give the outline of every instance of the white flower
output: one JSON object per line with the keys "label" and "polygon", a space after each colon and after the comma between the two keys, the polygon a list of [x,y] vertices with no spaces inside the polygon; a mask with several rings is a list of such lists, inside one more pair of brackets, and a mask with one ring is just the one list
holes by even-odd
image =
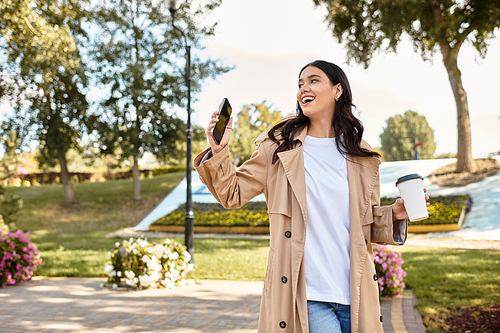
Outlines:
{"label": "white flower", "polygon": [[122,273],[121,271],[117,271],[117,276],[120,277],[121,277]]}
{"label": "white flower", "polygon": [[132,254],[137,254],[138,252],[138,250],[134,248],[132,252],[134,253]]}
{"label": "white flower", "polygon": [[117,241],[115,244],[115,247],[119,247],[120,245],[119,241],[118,243]]}
{"label": "white flower", "polygon": [[143,240],[140,245],[141,247],[145,247],[148,246],[149,243],[147,241]]}
{"label": "white flower", "polygon": [[182,272],[181,275],[182,277],[186,277],[186,273],[184,272]]}
{"label": "white flower", "polygon": [[113,265],[106,264],[104,270],[105,273],[111,273],[109,272],[113,271],[114,267]]}
{"label": "white flower", "polygon": [[146,287],[150,284],[149,279],[150,278],[146,275],[140,275],[139,277],[139,281],[141,285],[142,286]]}
{"label": "white flower", "polygon": [[175,252],[174,253],[170,253],[168,257],[169,259],[174,260],[178,259],[179,257],[179,253]]}
{"label": "white flower", "polygon": [[170,278],[165,278],[165,281],[164,279],[163,283],[167,289],[174,289],[176,288],[175,284],[174,280],[173,282]]}
{"label": "white flower", "polygon": [[193,270],[194,268],[194,264],[188,264],[187,269],[189,271]]}
{"label": "white flower", "polygon": [[129,279],[133,279],[135,277],[135,273],[132,271],[125,271],[124,273],[127,278]]}
{"label": "white flower", "polygon": [[170,244],[171,242],[171,240],[167,238],[165,242],[167,243],[165,244]]}
{"label": "white flower", "polygon": [[148,253],[153,253],[153,248],[151,247],[150,246],[147,250]]}
{"label": "white flower", "polygon": [[149,256],[145,255],[144,254],[142,258],[143,262],[147,262],[146,263],[150,260]]}
{"label": "white flower", "polygon": [[132,238],[130,238],[129,241],[131,243],[133,243],[134,239]]}
{"label": "white flower", "polygon": [[111,251],[108,251],[108,256],[111,256],[112,255]]}

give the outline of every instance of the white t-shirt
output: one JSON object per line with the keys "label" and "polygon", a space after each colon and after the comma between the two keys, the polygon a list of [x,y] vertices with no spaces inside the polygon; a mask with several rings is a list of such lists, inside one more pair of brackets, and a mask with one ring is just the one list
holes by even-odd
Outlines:
{"label": "white t-shirt", "polygon": [[307,199],[307,225],[304,257],[307,300],[333,302],[348,305],[350,304],[350,255],[349,246],[350,242],[349,233],[349,192],[346,159],[338,150],[335,143],[335,138],[318,138],[306,136],[303,145]]}

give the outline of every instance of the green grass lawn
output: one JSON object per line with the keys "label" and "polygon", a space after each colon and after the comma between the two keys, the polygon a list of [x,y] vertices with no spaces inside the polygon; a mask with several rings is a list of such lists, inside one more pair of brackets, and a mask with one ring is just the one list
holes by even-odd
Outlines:
{"label": "green grass lawn", "polygon": [[500,251],[440,248],[418,247],[410,247],[405,246],[394,248],[394,250],[403,254],[404,263],[403,267],[407,273],[405,283],[416,295],[418,302],[418,308],[423,317],[429,333],[443,332],[444,322],[446,316],[455,312],[455,308],[469,306],[489,307],[494,304],[500,303]]}
{"label": "green grass lawn", "polygon": [[73,184],[78,204],[68,207],[64,207],[64,195],[62,185],[58,184],[15,188],[8,188],[9,192],[18,194],[24,201],[23,209],[17,214],[16,226],[30,233],[30,238],[40,251],[43,261],[37,270],[37,275],[58,276],[104,276],[103,268],[108,256],[107,252],[113,248],[117,238],[105,238],[107,234],[122,229],[134,226],[162,201],[165,196],[184,178],[185,173],[181,172],[162,175],[141,180],[141,191],[142,199],[136,202],[131,199],[133,185],[131,180],[114,180],[96,183],[79,183]]}
{"label": "green grass lawn", "polygon": [[[134,226],[156,206],[178,183],[184,176],[183,172],[142,179],[141,184],[142,200],[136,203],[132,199],[132,180],[117,180],[100,183],[73,184],[79,204],[64,208],[64,196],[62,186],[58,184],[26,188],[9,188],[8,191],[18,193],[24,200],[24,207],[18,214],[16,223],[19,228],[30,232],[31,239],[40,250],[43,261],[35,274],[47,276],[104,276],[104,264],[109,261],[108,253],[121,238],[106,238],[105,235],[118,230]],[[443,321],[446,316],[454,312],[454,308],[465,306],[488,306],[500,302],[500,252],[495,251],[413,247],[404,246],[393,248],[403,254],[404,268],[407,272],[406,284],[417,296],[419,309],[430,333],[444,332]],[[205,239],[195,238],[195,269],[191,277],[197,279],[222,279],[263,281],[266,268],[269,241],[250,239]],[[183,243],[183,236],[173,240]]]}
{"label": "green grass lawn", "polygon": [[[156,176],[141,180],[141,201],[135,203],[132,199],[132,180],[115,180],[98,183],[81,183],[73,184],[78,204],[70,207],[64,207],[64,195],[62,185],[58,184],[28,187],[8,188],[9,192],[18,194],[24,200],[24,208],[18,213],[16,224],[20,229],[30,232],[30,238],[40,251],[43,262],[38,267],[36,274],[44,276],[78,276],[83,277],[106,276],[103,270],[105,263],[109,261],[108,251],[113,249],[115,242],[123,238],[105,238],[107,234],[129,227],[133,227],[153,209],[185,176],[184,172]],[[269,240],[195,239],[195,270],[191,276],[196,279],[264,280]],[[174,238],[177,242],[184,243],[184,238]],[[153,238],[149,240],[160,242],[163,240]]]}

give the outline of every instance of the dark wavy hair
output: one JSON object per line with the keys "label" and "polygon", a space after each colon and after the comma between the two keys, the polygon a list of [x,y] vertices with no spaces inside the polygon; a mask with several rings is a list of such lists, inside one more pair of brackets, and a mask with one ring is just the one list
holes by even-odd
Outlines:
{"label": "dark wavy hair", "polygon": [[[340,153],[361,157],[380,157],[379,153],[365,149],[360,146],[364,129],[362,123],[352,114],[352,107],[355,107],[352,101],[352,95],[350,86],[347,77],[340,67],[332,63],[320,60],[316,60],[304,66],[299,73],[299,79],[301,74],[307,67],[312,66],[322,70],[328,77],[332,85],[341,84],[343,93],[335,104],[333,123],[335,137],[340,138],[343,134],[343,140],[335,140],[338,149]],[[304,127],[309,125],[310,119],[304,114],[298,101],[297,106],[296,115],[284,119],[271,128],[268,134],[270,139],[278,144],[278,146],[273,155],[273,165],[278,159],[278,153],[292,149],[294,144],[294,138]],[[281,133],[279,138],[275,137],[277,132]]]}

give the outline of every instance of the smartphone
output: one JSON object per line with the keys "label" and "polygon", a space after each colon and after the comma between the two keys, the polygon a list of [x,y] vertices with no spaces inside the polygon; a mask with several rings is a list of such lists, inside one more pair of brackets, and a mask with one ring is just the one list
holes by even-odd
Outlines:
{"label": "smartphone", "polygon": [[215,126],[212,130],[212,136],[215,142],[219,145],[221,141],[223,136],[229,120],[232,113],[232,108],[227,98],[224,98],[219,109],[218,121]]}

